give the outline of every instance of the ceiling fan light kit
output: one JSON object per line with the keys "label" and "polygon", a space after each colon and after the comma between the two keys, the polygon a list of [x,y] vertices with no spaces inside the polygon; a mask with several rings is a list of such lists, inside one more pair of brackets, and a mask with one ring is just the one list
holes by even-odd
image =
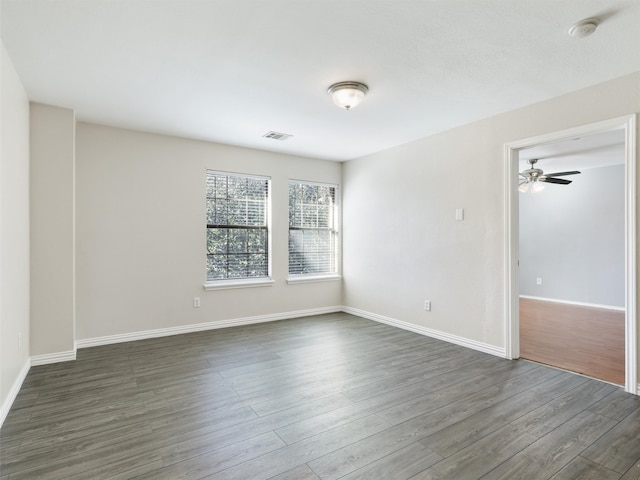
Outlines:
{"label": "ceiling fan light kit", "polygon": [[368,91],[368,86],[362,83],[353,81],[346,81],[344,82],[340,82],[332,85],[328,88],[328,92],[335,104],[340,107],[349,110],[360,103]]}
{"label": "ceiling fan light kit", "polygon": [[522,171],[519,175],[522,177],[519,184],[519,192],[524,193],[530,192],[533,193],[541,192],[544,188],[544,183],[551,183],[563,185],[569,185],[572,181],[555,177],[579,174],[582,172],[578,171],[568,171],[545,174],[543,170],[535,167],[535,165],[539,159],[530,159],[526,161],[530,164],[530,168]]}
{"label": "ceiling fan light kit", "polygon": [[539,181],[535,181],[529,182],[530,181],[525,181],[520,184],[519,189],[520,193],[525,193],[529,192],[533,193],[537,193],[544,190],[544,184]]}

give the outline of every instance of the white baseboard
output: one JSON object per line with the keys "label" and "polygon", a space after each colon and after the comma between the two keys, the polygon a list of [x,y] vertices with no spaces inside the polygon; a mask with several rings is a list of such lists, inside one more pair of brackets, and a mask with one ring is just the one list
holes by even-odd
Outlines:
{"label": "white baseboard", "polygon": [[[75,342],[75,349],[109,344],[188,333],[223,328],[296,318],[324,314],[342,312],[343,306],[334,306],[265,315],[190,325],[122,334],[79,340]],[[31,366],[41,365],[76,360],[76,350],[31,356],[26,362],[11,388],[1,407],[0,414],[0,427],[1,427],[29,371]]]}
{"label": "white baseboard", "polygon": [[2,404],[0,412],[0,427],[2,426],[4,421],[12,406],[15,399],[18,394],[27,375],[31,366],[30,359],[27,359],[23,367],[19,373],[12,386],[8,393],[7,397]]}
{"label": "white baseboard", "polygon": [[[505,349],[481,342],[416,325],[403,321],[346,306],[335,306],[265,315],[174,327],[85,339],[76,341],[76,348],[83,348],[180,334],[281,320],[332,313],[343,312],[420,334],[503,358],[507,358]],[[76,350],[64,352],[33,356],[28,359],[20,372],[2,405],[0,412],[0,427],[1,427],[29,371],[31,366],[76,360]],[[640,392],[640,382],[637,386],[637,391]]]}
{"label": "white baseboard", "polygon": [[344,312],[403,329],[458,345],[475,350],[504,358],[506,358],[506,349],[481,342],[416,325],[403,321],[387,317],[361,310],[349,307],[343,307]]}
{"label": "white baseboard", "polygon": [[610,305],[597,304],[573,301],[540,297],[525,295],[520,295],[519,298],[541,301],[564,304],[604,309],[619,311],[626,311],[625,307],[614,306]]}
{"label": "white baseboard", "polygon": [[83,348],[153,338],[210,330],[231,327],[247,325],[323,314],[340,312],[344,309],[340,306],[332,306],[313,309],[303,310],[273,314],[210,322],[158,329],[121,334],[77,340],[76,345],[77,348]]}
{"label": "white baseboard", "polygon": [[31,357],[31,366],[42,365],[74,360],[76,359],[76,349],[71,351],[59,352],[49,354],[37,355]]}

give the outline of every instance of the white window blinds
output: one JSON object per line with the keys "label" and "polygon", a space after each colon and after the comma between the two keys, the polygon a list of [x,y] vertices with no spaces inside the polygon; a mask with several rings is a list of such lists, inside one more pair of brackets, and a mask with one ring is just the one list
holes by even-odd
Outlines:
{"label": "white window blinds", "polygon": [[269,220],[270,182],[269,178],[208,171],[207,176],[207,281],[269,277]]}
{"label": "white window blinds", "polygon": [[337,192],[337,186],[294,181],[290,181],[289,186],[289,275],[293,276],[302,275],[314,275],[335,274],[338,270]]}

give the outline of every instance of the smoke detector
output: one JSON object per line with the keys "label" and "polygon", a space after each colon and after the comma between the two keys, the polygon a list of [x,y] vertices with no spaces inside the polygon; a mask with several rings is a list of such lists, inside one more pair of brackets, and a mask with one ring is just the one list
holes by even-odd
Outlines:
{"label": "smoke detector", "polygon": [[593,17],[591,18],[585,19],[578,22],[571,26],[568,32],[570,36],[577,38],[583,38],[588,36],[595,32],[600,22],[598,18]]}

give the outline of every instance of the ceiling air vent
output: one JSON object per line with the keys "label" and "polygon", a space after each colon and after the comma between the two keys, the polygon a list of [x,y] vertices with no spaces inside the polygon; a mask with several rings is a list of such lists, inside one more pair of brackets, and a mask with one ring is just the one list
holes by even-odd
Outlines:
{"label": "ceiling air vent", "polygon": [[272,131],[269,132],[263,135],[264,138],[272,139],[275,140],[284,141],[292,137],[294,135],[289,134]]}

